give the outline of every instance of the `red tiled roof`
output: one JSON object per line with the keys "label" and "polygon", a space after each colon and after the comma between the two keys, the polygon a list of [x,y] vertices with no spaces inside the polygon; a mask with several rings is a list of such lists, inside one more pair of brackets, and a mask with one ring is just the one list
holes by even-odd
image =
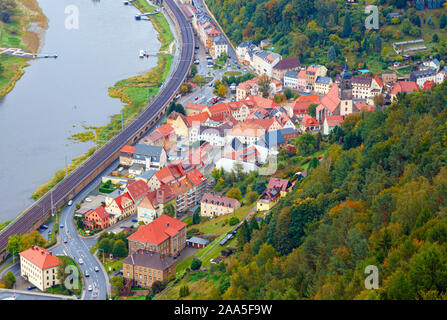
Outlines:
{"label": "red tiled roof", "polygon": [[202,173],[197,169],[196,168],[187,174],[188,179],[190,180],[192,184],[196,186],[201,184],[206,179]]}
{"label": "red tiled roof", "polygon": [[147,184],[142,180],[138,180],[127,186],[127,190],[130,195],[134,201],[136,201],[144,196],[150,190]]}
{"label": "red tiled roof", "polygon": [[344,120],[342,116],[336,115],[334,116],[326,116],[325,120],[327,123],[329,127],[331,127],[340,126],[343,121]]}
{"label": "red tiled roof", "polygon": [[338,85],[334,84],[329,90],[327,94],[325,95],[321,101],[321,104],[319,105],[317,110],[323,109],[320,107],[326,107],[329,111],[334,112],[334,111],[337,107],[339,105],[340,101],[338,97]]}
{"label": "red tiled roof", "polygon": [[129,200],[133,202],[133,201],[130,196],[127,192],[115,198],[114,200],[118,206],[120,210],[123,210],[123,204],[129,201]]}
{"label": "red tiled roof", "polygon": [[174,130],[170,124],[166,124],[157,128],[156,130],[161,133],[164,137],[166,137],[175,132],[174,131]]}
{"label": "red tiled roof", "polygon": [[186,118],[190,126],[194,125],[192,124],[202,123],[208,120],[210,117],[208,113],[209,112],[204,111],[204,112],[199,113],[188,116]]}
{"label": "red tiled roof", "polygon": [[317,94],[313,94],[311,95],[301,96],[296,100],[293,102],[291,106],[294,114],[299,114],[308,113],[308,108],[311,104],[315,104],[317,105],[321,103],[321,99]]}
{"label": "red tiled roof", "polygon": [[371,106],[363,102],[360,102],[356,104],[356,108],[360,111],[374,111],[374,108]]}
{"label": "red tiled roof", "polygon": [[379,86],[382,87],[383,87],[383,83],[379,76],[377,74],[374,78],[374,79]]}
{"label": "red tiled roof", "polygon": [[302,120],[301,123],[303,125],[307,127],[314,126],[319,126],[319,122],[310,116],[309,115],[305,115]]}
{"label": "red tiled roof", "polygon": [[22,257],[29,261],[37,267],[42,270],[55,267],[60,265],[63,263],[60,259],[53,255],[48,251],[40,247],[36,246],[32,246],[31,248],[24,251],[20,253]]}
{"label": "red tiled roof", "polygon": [[183,222],[173,218],[167,215],[163,215],[148,224],[140,226],[137,232],[136,232],[127,238],[128,240],[132,240],[140,242],[149,243],[157,245],[163,242],[169,238],[176,235],[184,228],[186,228],[187,224]]}
{"label": "red tiled roof", "polygon": [[135,147],[134,146],[124,145],[126,146],[122,147],[120,151],[122,152],[129,153],[133,154],[135,150]]}
{"label": "red tiled roof", "polygon": [[425,91],[430,90],[434,85],[434,81],[432,80],[427,80],[426,82],[425,80],[422,90]]}
{"label": "red tiled roof", "polygon": [[272,177],[269,182],[267,188],[267,190],[270,190],[274,188],[278,189],[281,191],[286,191],[289,183],[289,180]]}
{"label": "red tiled roof", "polygon": [[279,104],[274,101],[275,100],[265,98],[258,96],[248,95],[244,101],[245,102],[252,102],[254,106],[260,107],[267,108],[279,107]]}
{"label": "red tiled roof", "polygon": [[96,210],[91,210],[85,214],[85,218],[87,218],[88,219],[91,214],[96,213],[103,221],[107,219],[109,217],[109,213],[107,212],[103,206],[101,206],[95,209]]}
{"label": "red tiled roof", "polygon": [[191,102],[188,102],[185,107],[185,109],[189,109],[198,111],[202,112],[203,111],[208,107],[207,105],[199,104]]}
{"label": "red tiled roof", "polygon": [[419,89],[418,85],[415,82],[411,81],[397,81],[393,86],[391,94],[395,95],[398,93],[403,92],[410,93]]}

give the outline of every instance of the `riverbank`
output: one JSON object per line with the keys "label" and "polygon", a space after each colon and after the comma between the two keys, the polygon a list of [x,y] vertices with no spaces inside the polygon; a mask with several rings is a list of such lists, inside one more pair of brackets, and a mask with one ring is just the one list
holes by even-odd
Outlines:
{"label": "riverbank", "polygon": [[[16,0],[16,14],[12,16],[9,23],[0,22],[1,30],[0,43],[0,47],[21,48],[34,53],[38,51],[41,43],[41,35],[47,27],[47,19],[43,12],[39,6],[37,0]],[[8,56],[3,53],[1,61],[4,70],[0,75],[0,98],[4,96],[12,90],[17,82],[24,74],[24,69],[29,65],[28,60],[24,58]]]}
{"label": "riverbank", "polygon": [[[122,110],[123,120],[124,126],[126,126],[144,110],[148,100],[152,99],[158,92],[161,86],[169,74],[173,56],[170,50],[174,37],[170,30],[170,26],[165,16],[161,14],[150,16],[153,25],[158,34],[158,38],[161,44],[160,50],[157,56],[158,58],[157,65],[147,73],[118,81],[113,86],[108,89],[109,95],[113,98],[119,98],[125,104]],[[97,135],[98,147],[100,147],[121,131],[121,114],[116,114],[111,117],[110,121],[106,126],[100,127],[86,127],[86,132],[75,134],[69,139],[76,142],[82,142],[95,141]],[[92,147],[88,152],[78,157],[66,168],[57,171],[53,178],[36,190],[32,196],[35,201],[41,197],[65,177],[66,172],[70,173],[85,161],[95,152],[96,148]],[[135,6],[142,12],[155,12],[156,8],[152,6],[144,0],[137,0]]]}

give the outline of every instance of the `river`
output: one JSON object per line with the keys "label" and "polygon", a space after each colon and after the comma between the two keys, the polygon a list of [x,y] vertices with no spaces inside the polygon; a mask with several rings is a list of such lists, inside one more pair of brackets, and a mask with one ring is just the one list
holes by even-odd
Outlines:
{"label": "river", "polygon": [[[37,0],[48,20],[48,28],[45,32],[40,52],[50,54],[59,54],[57,59],[38,59],[31,61],[24,74],[10,93],[0,100],[0,193],[4,202],[0,205],[0,222],[12,219],[33,202],[31,195],[38,187],[52,178],[55,172],[65,167],[66,162],[86,152],[94,143],[72,143],[67,139],[74,133],[82,131],[81,124],[99,126],[108,124],[111,115],[119,113],[123,105],[119,100],[110,98],[107,91],[116,81],[146,72],[156,65],[157,59],[152,56],[148,59],[142,59],[138,57],[139,50],[144,49],[155,53],[160,47],[156,32],[151,22],[147,20],[136,21],[134,17],[139,11],[132,6],[125,6],[121,0],[70,0]],[[75,5],[79,10],[79,29],[67,29],[64,24],[68,16],[65,12],[66,6]]]}

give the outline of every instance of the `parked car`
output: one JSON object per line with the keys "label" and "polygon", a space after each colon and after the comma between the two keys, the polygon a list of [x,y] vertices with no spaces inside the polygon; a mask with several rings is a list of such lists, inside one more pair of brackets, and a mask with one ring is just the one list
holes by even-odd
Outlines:
{"label": "parked car", "polygon": [[64,224],[63,226],[61,223],[60,228],[64,228]]}
{"label": "parked car", "polygon": [[26,289],[28,290],[32,290],[38,288],[35,286],[30,286]]}
{"label": "parked car", "polygon": [[89,285],[88,287],[88,291],[92,291],[93,290],[92,285]]}
{"label": "parked car", "polygon": [[91,202],[93,201],[89,198],[86,198],[85,201],[87,202]]}
{"label": "parked car", "polygon": [[88,277],[89,277],[89,274],[87,270],[85,272],[85,276]]}
{"label": "parked car", "polygon": [[82,258],[79,258],[78,262],[79,260],[79,264],[81,264],[81,266],[84,262]]}
{"label": "parked car", "polygon": [[95,265],[94,270],[95,272],[99,272],[99,268],[96,266]]}
{"label": "parked car", "polygon": [[40,228],[45,230],[48,229],[48,226],[44,224],[40,226]]}
{"label": "parked car", "polygon": [[195,100],[198,100],[198,97],[195,97]]}
{"label": "parked car", "polygon": [[195,61],[194,59],[194,64],[198,65],[200,62],[197,58]]}
{"label": "parked car", "polygon": [[68,241],[67,239],[64,239],[63,242],[64,243],[66,244]]}
{"label": "parked car", "polygon": [[135,222],[138,222],[138,219],[134,218],[130,221],[137,223]]}
{"label": "parked car", "polygon": [[74,201],[70,200],[69,199],[68,206],[71,206],[73,202]]}

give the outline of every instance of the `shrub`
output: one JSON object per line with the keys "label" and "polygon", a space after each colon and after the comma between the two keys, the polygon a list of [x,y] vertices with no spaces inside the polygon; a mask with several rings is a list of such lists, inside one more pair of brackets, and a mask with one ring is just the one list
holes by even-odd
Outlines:
{"label": "shrub", "polygon": [[232,226],[233,226],[239,223],[240,222],[239,218],[235,217],[231,217],[229,221],[229,225]]}
{"label": "shrub", "polygon": [[181,287],[179,292],[180,296],[180,298],[182,298],[188,296],[190,293],[189,287],[186,285],[185,285]]}
{"label": "shrub", "polygon": [[198,259],[194,259],[191,264],[191,270],[196,270],[200,269],[201,265],[202,265],[202,261]]}

